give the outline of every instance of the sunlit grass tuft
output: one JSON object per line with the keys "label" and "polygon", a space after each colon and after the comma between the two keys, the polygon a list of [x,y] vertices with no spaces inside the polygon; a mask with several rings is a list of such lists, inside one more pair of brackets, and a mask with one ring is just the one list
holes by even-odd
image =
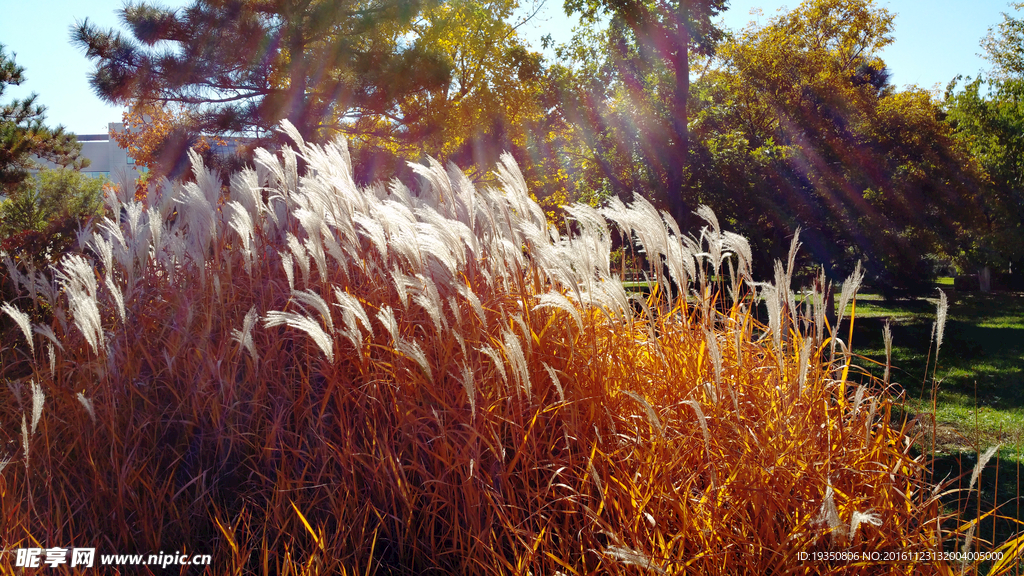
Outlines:
{"label": "sunlit grass tuft", "polygon": [[[236,175],[226,197],[198,161],[194,185],[158,185],[144,207],[111,198],[131,216],[100,225],[91,249],[61,267],[59,296],[24,298],[18,304],[44,325],[33,349],[18,349],[31,367],[2,390],[0,430],[20,430],[24,447],[10,454],[30,466],[7,466],[0,477],[0,540],[6,547],[97,546],[104,554],[177,550],[213,554],[216,573],[303,574],[586,574],[631,573],[701,574],[863,572],[864,564],[801,562],[799,554],[817,551],[938,550],[947,536],[938,532],[939,500],[879,384],[848,382],[848,339],[824,324],[823,298],[795,301],[789,285],[793,263],[779,264],[774,284],[753,284],[746,241],[721,229],[710,210],[700,210],[709,226],[689,237],[647,203],[574,208],[571,236],[550,228],[509,157],[498,168],[499,189],[476,190],[457,170],[417,166],[424,186],[414,194],[399,183],[363,191],[353,186],[344,142],[321,148],[302,145],[279,158],[260,152],[256,169]],[[639,238],[657,285],[646,298],[628,294],[608,263],[616,234]],[[770,326],[751,315],[758,298],[769,299]],[[42,355],[46,329],[55,335],[54,363]],[[920,573],[950,573],[942,562],[913,567]],[[857,274],[843,286],[844,301],[854,299]],[[297,153],[309,168],[299,175]]]}

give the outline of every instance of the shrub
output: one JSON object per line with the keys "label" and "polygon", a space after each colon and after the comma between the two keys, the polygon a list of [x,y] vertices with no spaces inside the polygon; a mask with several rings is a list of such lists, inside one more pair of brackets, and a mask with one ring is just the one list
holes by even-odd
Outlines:
{"label": "shrub", "polygon": [[[21,272],[44,270],[51,264],[55,263],[74,246],[83,223],[102,214],[104,181],[87,176],[78,171],[66,168],[43,169],[30,180],[22,184],[11,197],[0,200],[0,249],[21,266]],[[6,298],[11,294],[4,289],[8,281],[0,271],[0,295]]]}
{"label": "shrub", "polygon": [[[496,168],[500,189],[477,190],[458,170],[413,165],[424,184],[416,194],[400,183],[357,190],[343,141],[322,148],[298,143],[277,157],[260,150],[255,168],[232,176],[229,196],[221,198],[219,179],[194,158],[195,183],[153,185],[146,203],[113,199],[120,221],[104,220],[86,242],[87,254],[64,257],[53,282],[14,274],[35,306],[52,308],[52,321],[36,326],[10,305],[3,309],[29,345],[2,350],[4,370],[25,372],[1,391],[0,426],[17,444],[0,479],[0,540],[6,549],[31,546],[96,546],[106,553],[210,552],[216,573],[375,573],[382,574],[813,573],[826,565],[799,561],[800,552],[839,550],[934,550],[942,546],[936,500],[902,430],[890,424],[890,398],[879,389],[849,380],[850,353],[824,318],[822,299],[815,293],[798,305],[788,285],[793,264],[777,266],[775,283],[752,283],[746,240],[721,230],[710,209],[699,211],[709,225],[692,239],[642,199],[605,208],[569,207],[577,232],[568,237],[549,227],[509,156]],[[688,300],[658,288],[646,299],[629,295],[608,268],[615,233],[637,236],[661,286],[687,287]],[[767,303],[767,326],[750,312],[756,297]],[[860,275],[843,285],[843,300],[853,298]],[[840,561],[835,571],[862,572],[864,565]],[[925,564],[917,572],[942,571],[942,565]],[[297,173],[300,154],[309,170]]]}

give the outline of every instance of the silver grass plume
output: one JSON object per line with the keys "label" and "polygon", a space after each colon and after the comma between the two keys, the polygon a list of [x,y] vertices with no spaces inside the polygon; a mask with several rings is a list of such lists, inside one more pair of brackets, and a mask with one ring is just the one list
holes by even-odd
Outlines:
{"label": "silver grass plume", "polygon": [[[714,374],[716,390],[716,396],[720,398],[722,395],[722,388],[723,380],[722,376],[723,368],[723,359],[716,335],[710,330],[705,329],[704,333],[708,352],[714,370]],[[733,401],[734,408],[738,414],[739,411],[738,398],[732,386],[728,382],[724,382],[729,393]]]}
{"label": "silver grass plume", "polygon": [[304,245],[299,241],[297,237],[290,232],[286,233],[286,241],[289,249],[302,274],[303,282],[305,286],[309,286],[310,268],[310,264],[309,255]]}
{"label": "silver grass plume", "polygon": [[78,392],[76,398],[82,405],[86,411],[90,418],[94,425],[97,421],[94,406],[91,400],[85,397],[85,396],[82,392]]}
{"label": "silver grass plume", "polygon": [[281,122],[280,129],[286,135],[295,143],[299,150],[305,152],[306,150],[306,144],[299,131],[289,120],[286,119]]}
{"label": "silver grass plume", "polygon": [[[51,307],[57,304],[60,291],[55,283],[42,274],[37,272],[32,280],[34,288],[40,298]],[[34,303],[37,303],[34,295],[33,297]]]}
{"label": "silver grass plume", "polygon": [[331,338],[316,321],[306,316],[290,312],[276,311],[269,311],[264,318],[264,327],[269,328],[279,326],[285,326],[305,332],[322,351],[330,363],[334,364],[333,342]]}
{"label": "silver grass plume", "polygon": [[705,329],[704,333],[708,354],[713,368],[715,385],[720,388],[722,381],[723,359],[715,334],[709,330]]}
{"label": "silver grass plume", "polygon": [[863,445],[865,449],[869,446],[870,441],[872,437],[871,432],[874,423],[874,419],[878,404],[878,397],[872,397],[867,419],[865,423],[865,436]]}
{"label": "silver grass plume", "polygon": [[29,470],[30,451],[29,432],[25,416],[23,413],[21,422],[22,442],[22,446],[25,459],[25,466],[26,470]]}
{"label": "silver grass plume", "polygon": [[470,285],[460,283],[457,287],[460,294],[470,303],[482,326],[486,328],[487,324],[487,317],[478,296],[473,291]]}
{"label": "silver grass plume", "polygon": [[841,520],[834,499],[834,490],[831,484],[828,484],[826,490],[817,518],[814,523],[824,526],[830,530],[834,540],[845,541],[848,537],[847,527]]}
{"label": "silver grass plume", "polygon": [[996,444],[987,449],[979,458],[973,470],[968,489],[968,491],[972,490],[977,481],[980,476],[982,471],[989,461],[1002,445],[1000,444]]}
{"label": "silver grass plume", "polygon": [[55,273],[65,288],[74,321],[97,356],[105,345],[98,304],[96,299],[97,281],[92,266],[82,257],[78,255],[68,255],[61,262],[61,266]]}
{"label": "silver grass plume", "polygon": [[295,193],[298,189],[299,178],[298,173],[298,155],[295,149],[290,147],[286,147],[281,150],[281,155],[283,159],[285,180],[281,183],[288,193]]}
{"label": "silver grass plume", "polygon": [[508,384],[508,380],[504,365],[504,362],[499,352],[488,344],[477,349],[482,353],[488,356],[492,361],[499,373],[503,382],[507,385]]}
{"label": "silver grass plume", "polygon": [[30,351],[34,357],[34,339],[32,335],[31,325],[28,314],[12,306],[8,303],[4,302],[0,309],[15,321],[21,330],[26,340],[30,347]]}
{"label": "silver grass plume", "polygon": [[752,282],[752,273],[751,268],[753,260],[751,247],[748,240],[741,235],[730,231],[726,231],[722,233],[725,249],[734,254],[737,259],[737,273],[742,277]]}
{"label": "silver grass plume", "polygon": [[802,228],[798,226],[794,232],[793,238],[792,238],[788,254],[786,271],[787,283],[787,290],[791,287],[792,278],[794,272],[796,256],[802,244],[799,241],[799,236]]}
{"label": "silver grass plume", "polygon": [[780,300],[778,288],[769,284],[770,285],[764,285],[761,291],[761,297],[765,302],[769,317],[769,326],[775,349],[781,353],[782,331],[782,311],[779,300]]}
{"label": "silver grass plume", "polygon": [[352,314],[354,318],[358,319],[367,333],[372,336],[374,333],[369,318],[360,302],[356,297],[335,287],[334,294],[337,301],[335,305],[343,310]]}
{"label": "silver grass plume", "polygon": [[115,308],[123,324],[127,324],[126,313],[123,294],[116,283],[109,274],[105,279],[105,284],[113,299],[115,304]]}
{"label": "silver grass plume", "polygon": [[419,284],[418,288],[413,296],[413,301],[426,311],[439,335],[448,327],[447,319],[443,312],[443,306],[435,283],[430,278],[417,274],[416,278]]}
{"label": "silver grass plume", "polygon": [[471,411],[471,416],[475,421],[476,407],[476,394],[473,371],[468,365],[463,365],[461,381],[467,396]]}
{"label": "silver grass plume", "polygon": [[431,368],[428,360],[418,342],[408,340],[401,338],[397,338],[395,344],[395,350],[401,354],[415,361],[425,373],[430,381],[433,382],[433,377]]}
{"label": "silver grass plume", "polygon": [[[987,463],[997,451],[1001,445],[996,444],[985,451],[980,457],[973,470],[971,479],[969,484],[968,491],[972,490]],[[971,547],[977,522],[973,522],[968,530],[961,550],[968,551]],[[966,562],[966,557],[962,564],[964,566]]]}
{"label": "silver grass plume", "polygon": [[509,331],[503,331],[502,338],[502,342],[505,353],[522,390],[528,399],[532,397],[532,391],[529,373],[529,366],[519,338]]}
{"label": "silver grass plume", "polygon": [[648,420],[653,428],[657,431],[659,436],[663,439],[665,438],[665,431],[652,405],[644,397],[629,390],[623,390],[622,392],[636,402],[641,405],[645,412]]}
{"label": "silver grass plume", "polygon": [[95,235],[90,242],[89,246],[100,258],[104,269],[108,274],[114,269],[113,244],[101,235]]}
{"label": "silver grass plume", "polygon": [[281,252],[280,255],[287,282],[290,291],[295,291],[294,268],[294,262],[292,256],[289,252]]}
{"label": "silver grass plume", "polygon": [[853,538],[862,524],[867,524],[878,527],[882,525],[882,519],[878,514],[869,510],[865,512],[854,511],[851,518],[851,522],[849,532],[849,538]]}
{"label": "silver grass plume", "polygon": [[555,370],[545,363],[542,363],[543,366],[551,379],[553,384],[555,387],[559,397],[560,402],[564,403],[566,401],[563,387],[562,386]]}
{"label": "silver grass plume", "polygon": [[514,206],[522,217],[532,221],[539,226],[546,226],[546,219],[543,212],[538,204],[529,200],[528,189],[525,179],[514,158],[510,153],[505,152],[500,157],[495,173],[508,199]]}
{"label": "silver grass plume", "polygon": [[509,316],[510,325],[515,324],[520,330],[521,337],[520,342],[526,342],[526,354],[528,357],[532,350],[533,332],[526,323],[521,314],[516,313]]}
{"label": "silver grass plume", "polygon": [[[966,533],[963,544],[960,550],[963,553],[971,551],[975,531],[978,524],[977,522],[972,522]],[[966,574],[966,567],[970,554],[964,554],[960,562],[961,566],[961,574]]]}
{"label": "silver grass plume", "polygon": [[851,419],[859,414],[862,403],[864,399],[865,390],[865,386],[858,384],[854,398],[853,407],[851,410]]}
{"label": "silver grass plume", "polygon": [[892,334],[889,321],[887,320],[883,328],[883,339],[886,356],[886,362],[883,380],[884,384],[888,387],[892,364],[891,360],[892,348]]}
{"label": "silver grass plume", "polygon": [[292,292],[292,299],[298,302],[304,308],[309,307],[318,312],[327,330],[325,331],[329,334],[335,330],[330,308],[326,302],[320,295],[309,289],[302,291],[296,291]]}
{"label": "silver grass plume", "polygon": [[[318,275],[323,283],[328,283],[328,271],[324,245],[322,238],[321,231],[319,230],[315,233],[309,235],[304,244],[305,247],[312,260],[317,266]],[[326,225],[321,223],[322,227]]]}
{"label": "silver grass plume", "polygon": [[377,312],[377,317],[387,331],[390,335],[393,341],[397,342],[400,336],[396,318],[393,311],[389,306],[385,305]]}
{"label": "silver grass plume", "polygon": [[723,257],[723,242],[720,225],[718,220],[711,208],[705,205],[700,205],[694,213],[712,225],[710,229],[705,228],[701,230],[701,237],[706,241],[707,247],[706,257],[711,263],[713,272],[715,275],[719,274]]}
{"label": "silver grass plume", "polygon": [[284,168],[273,153],[263,148],[257,148],[254,154],[254,162],[256,166],[258,177],[262,184],[264,180],[267,185],[273,186],[278,185],[284,185],[286,178],[284,172]]}
{"label": "silver grass plume", "polygon": [[45,399],[45,395],[42,390],[42,388],[33,379],[30,383],[32,394],[32,413],[31,434],[35,434],[39,422],[41,417]]}
{"label": "silver grass plume", "polygon": [[368,239],[382,259],[386,259],[388,255],[388,243],[381,223],[375,219],[361,213],[353,215],[353,220],[361,229],[362,235]]}
{"label": "silver grass plume", "polygon": [[230,196],[233,202],[244,208],[251,222],[256,221],[265,209],[262,199],[257,173],[253,169],[246,168],[230,177]]}
{"label": "silver grass plume", "polygon": [[836,324],[833,328],[833,335],[830,356],[830,361],[834,361],[835,355],[836,336],[838,333],[839,327],[845,315],[846,307],[859,289],[864,276],[864,272],[859,261],[858,262],[854,271],[843,284],[837,309],[837,317]]}
{"label": "silver grass plume", "polygon": [[3,251],[0,251],[0,256],[2,256],[7,272],[8,277],[11,281],[14,293],[17,293],[21,291],[21,286],[24,282],[23,277],[18,267],[11,258],[9,254]]}
{"label": "silver grass plume", "polygon": [[654,560],[649,556],[635,549],[620,545],[609,545],[604,549],[603,554],[615,561],[627,565],[634,566],[660,574],[668,574],[665,570],[654,564]]}
{"label": "silver grass plume", "polygon": [[252,307],[247,313],[243,320],[243,325],[241,330],[235,329],[232,330],[232,338],[241,346],[249,352],[254,362],[258,361],[258,354],[255,348],[252,336],[254,328],[258,319],[258,315],[255,307]]}
{"label": "silver grass plume", "polygon": [[402,305],[403,309],[408,309],[409,303],[409,287],[414,286],[414,280],[396,269],[392,271],[391,276],[399,301]]}
{"label": "silver grass plume", "polygon": [[702,431],[707,455],[709,461],[711,460],[710,445],[710,434],[707,424],[707,420],[700,406],[700,403],[695,400],[687,400],[682,402],[692,407],[695,413]]}
{"label": "silver grass plume", "polygon": [[231,228],[237,232],[242,242],[242,250],[243,260],[246,272],[251,276],[252,272],[252,263],[253,255],[252,251],[253,235],[253,221],[249,211],[240,202],[234,201],[230,201],[225,206],[230,213],[230,218],[229,223]]}
{"label": "silver grass plume", "polygon": [[791,320],[795,320],[797,311],[795,303],[795,298],[792,288],[792,280],[790,272],[783,268],[781,261],[776,260],[774,269],[775,273],[775,285],[778,291],[778,296],[780,304],[782,308],[782,324],[783,336],[788,342],[789,324]]}
{"label": "silver grass plume", "polygon": [[947,318],[948,308],[948,301],[945,292],[939,289],[940,298],[937,307],[937,315],[935,323],[936,357],[937,357],[943,341],[944,330]]}
{"label": "silver grass plume", "polygon": [[797,392],[798,396],[802,396],[807,379],[811,350],[813,346],[813,342],[809,339],[805,338],[802,342],[799,352],[799,362],[798,383]]}
{"label": "silver grass plume", "polygon": [[[819,273],[817,284],[814,289],[815,297],[813,304],[813,308],[815,331],[815,344],[820,345],[824,340],[825,319],[827,304],[826,299],[831,299],[830,286],[825,277],[823,268]],[[820,286],[821,289],[820,294],[817,289]]]}

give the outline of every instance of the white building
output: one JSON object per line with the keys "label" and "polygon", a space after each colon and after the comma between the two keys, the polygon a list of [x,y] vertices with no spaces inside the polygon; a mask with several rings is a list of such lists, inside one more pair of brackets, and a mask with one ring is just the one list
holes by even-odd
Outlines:
{"label": "white building", "polygon": [[83,169],[82,172],[91,176],[115,179],[116,175],[122,172],[128,172],[134,179],[147,169],[135,166],[135,160],[110,136],[110,132],[120,132],[124,130],[123,123],[108,123],[108,134],[89,134],[76,136],[78,142],[82,144],[81,156],[90,160],[90,165]]}

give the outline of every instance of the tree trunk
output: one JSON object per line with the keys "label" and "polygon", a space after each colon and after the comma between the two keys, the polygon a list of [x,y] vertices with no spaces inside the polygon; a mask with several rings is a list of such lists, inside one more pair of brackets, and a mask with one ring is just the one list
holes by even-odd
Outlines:
{"label": "tree trunk", "polygon": [[670,211],[682,228],[686,230],[692,208],[687,205],[684,194],[687,183],[685,177],[688,160],[688,100],[690,84],[688,50],[690,39],[688,24],[690,17],[688,0],[679,0],[675,30],[673,52],[670,65],[675,76],[675,83],[672,100],[672,125],[674,140],[670,157],[667,166],[667,194]]}

